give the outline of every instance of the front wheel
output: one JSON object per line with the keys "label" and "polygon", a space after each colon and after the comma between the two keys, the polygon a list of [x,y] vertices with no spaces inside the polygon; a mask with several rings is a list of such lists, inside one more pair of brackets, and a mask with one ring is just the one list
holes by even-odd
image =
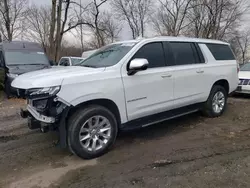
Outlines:
{"label": "front wheel", "polygon": [[117,122],[114,114],[104,107],[96,105],[93,105],[79,110],[69,119],[68,126],[68,145],[71,152],[77,155],[82,158],[86,159],[90,159],[98,157],[102,155],[107,152],[116,140],[117,132],[118,128],[117,127]]}
{"label": "front wheel", "polygon": [[208,98],[208,99],[204,105],[203,112],[203,114],[209,117],[217,117],[221,115],[222,115],[226,108],[227,104],[227,98],[228,96],[226,91],[223,86],[218,85],[214,85],[212,89]]}

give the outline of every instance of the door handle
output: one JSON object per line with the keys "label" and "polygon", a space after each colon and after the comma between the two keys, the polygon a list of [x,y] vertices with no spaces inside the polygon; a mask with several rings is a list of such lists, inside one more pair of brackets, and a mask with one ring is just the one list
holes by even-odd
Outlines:
{"label": "door handle", "polygon": [[198,70],[200,71],[195,71],[200,74],[205,72],[202,70]]}
{"label": "door handle", "polygon": [[173,76],[170,74],[165,74],[160,77],[165,78],[169,78]]}

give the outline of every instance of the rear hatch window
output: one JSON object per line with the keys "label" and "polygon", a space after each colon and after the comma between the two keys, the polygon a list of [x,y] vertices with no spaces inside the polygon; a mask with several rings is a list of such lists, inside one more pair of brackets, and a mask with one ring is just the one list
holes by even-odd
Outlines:
{"label": "rear hatch window", "polygon": [[229,45],[223,44],[206,44],[209,49],[216,60],[235,60],[235,57]]}

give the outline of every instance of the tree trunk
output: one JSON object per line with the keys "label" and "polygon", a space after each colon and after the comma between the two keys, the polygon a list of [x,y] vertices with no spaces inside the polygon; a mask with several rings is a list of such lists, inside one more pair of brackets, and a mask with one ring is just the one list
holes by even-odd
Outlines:
{"label": "tree trunk", "polygon": [[55,44],[56,42],[55,51],[55,61],[59,60],[59,54],[61,47],[60,49],[61,45],[61,39],[62,41],[61,31],[61,18],[62,6],[63,0],[59,0],[57,8],[57,21],[56,19],[57,25],[56,36],[56,40]]}
{"label": "tree trunk", "polygon": [[5,17],[5,25],[7,33],[8,40],[11,41],[12,41],[12,35],[10,22],[9,9],[7,1],[9,0],[4,0]]}
{"label": "tree trunk", "polygon": [[49,39],[49,45],[50,57],[53,57],[53,60],[56,61],[56,59],[54,59],[55,55],[54,52],[55,54],[55,45],[54,36],[55,32],[56,18],[56,0],[52,0],[51,18],[50,28]]}

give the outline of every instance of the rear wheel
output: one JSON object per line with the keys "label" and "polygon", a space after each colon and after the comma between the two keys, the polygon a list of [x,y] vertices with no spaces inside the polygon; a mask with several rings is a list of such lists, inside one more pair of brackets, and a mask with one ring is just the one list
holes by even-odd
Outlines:
{"label": "rear wheel", "polygon": [[214,85],[211,91],[208,99],[204,105],[203,112],[203,114],[209,117],[217,117],[221,115],[222,115],[226,108],[227,104],[227,98],[228,96],[226,91],[223,86],[218,85]]}
{"label": "rear wheel", "polygon": [[117,132],[117,122],[115,116],[107,109],[101,106],[93,105],[79,110],[69,119],[68,126],[68,141],[69,149],[75,154],[82,158],[87,159],[95,158],[102,155],[107,152],[116,140]]}

